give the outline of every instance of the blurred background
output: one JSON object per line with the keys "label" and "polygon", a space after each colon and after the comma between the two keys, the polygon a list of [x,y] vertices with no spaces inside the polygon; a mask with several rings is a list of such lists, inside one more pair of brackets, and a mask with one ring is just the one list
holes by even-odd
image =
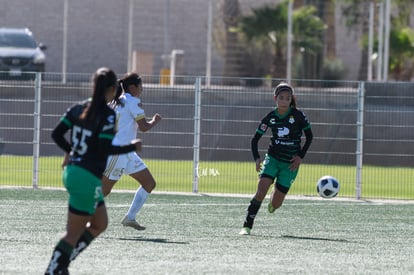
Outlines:
{"label": "blurred background", "polygon": [[[293,1],[249,0],[104,0],[97,2],[77,0],[16,0],[12,1],[0,0],[0,27],[29,28],[37,41],[47,46],[45,72],[90,73],[100,66],[108,66],[120,73],[132,70],[144,75],[169,75],[172,69],[176,75],[187,75],[237,77],[263,77],[288,78],[338,80],[411,80],[414,71],[413,66],[413,0],[392,0],[360,1],[350,0],[297,0]],[[291,33],[291,45],[286,39]]]}
{"label": "blurred background", "polygon": [[[288,80],[295,88],[299,108],[309,116],[314,134],[314,140],[292,194],[315,196],[315,183],[321,176],[331,174],[341,181],[341,197],[413,199],[414,113],[413,77],[414,63],[413,0],[383,0],[369,1],[347,0],[270,1],[260,0],[102,0],[98,2],[75,0],[18,0],[10,1],[0,0],[0,114],[0,185],[61,187],[60,174],[61,151],[50,138],[50,132],[67,108],[90,95],[90,77],[98,67],[109,66],[120,75],[128,71],[135,71],[142,75],[144,82],[143,101],[148,118],[158,111],[163,117],[163,122],[148,133],[138,133],[146,141],[142,156],[158,178],[157,191],[172,191],[252,194],[255,190],[256,174],[253,169],[250,148],[250,140],[261,118],[274,107],[272,88],[282,80]],[[30,29],[35,40],[32,59],[28,49],[13,49],[2,34],[7,32],[6,28]],[[126,178],[116,186],[120,189],[135,189],[135,183]],[[38,73],[27,72],[25,63],[40,69]],[[267,150],[267,141],[262,141],[259,148],[263,156]],[[21,57],[7,56],[10,52],[19,53]]]}

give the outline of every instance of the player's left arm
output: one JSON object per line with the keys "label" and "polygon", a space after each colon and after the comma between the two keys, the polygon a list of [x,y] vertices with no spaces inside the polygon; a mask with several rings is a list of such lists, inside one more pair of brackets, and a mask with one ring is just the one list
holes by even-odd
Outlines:
{"label": "player's left arm", "polygon": [[149,130],[159,123],[162,117],[157,113],[155,113],[151,120],[147,121],[145,117],[143,117],[137,120],[136,121],[140,130],[143,132],[145,132]]}
{"label": "player's left arm", "polygon": [[300,124],[302,129],[305,135],[305,142],[298,154],[298,156],[302,159],[303,159],[312,142],[313,138],[313,134],[312,132],[310,123],[305,113],[301,111],[300,112],[300,117],[301,115]]}
{"label": "player's left arm", "polygon": [[305,136],[305,142],[298,154],[299,157],[303,159],[312,142],[313,138],[313,134],[311,129],[309,125],[309,128],[308,128],[304,130]]}
{"label": "player's left arm", "polygon": [[130,113],[134,118],[134,119],[138,125],[140,131],[145,132],[149,131],[151,129],[161,120],[161,116],[158,113],[154,114],[151,120],[147,120],[145,114],[145,112],[142,106],[140,99],[135,98],[131,98],[127,101],[126,106]]}
{"label": "player's left arm", "polygon": [[295,156],[291,159],[290,170],[293,171],[299,168],[300,165],[302,160],[306,154],[306,153],[310,146],[313,138],[313,136],[311,128],[309,128],[305,130],[304,131],[306,139],[306,140],[303,146],[296,156]]}
{"label": "player's left arm", "polygon": [[300,124],[302,128],[305,135],[305,142],[296,156],[294,156],[291,160],[290,170],[294,171],[294,170],[298,169],[300,165],[302,160],[305,156],[312,142],[313,138],[313,134],[311,128],[311,126],[306,116],[303,112],[301,112],[302,116],[301,122]]}

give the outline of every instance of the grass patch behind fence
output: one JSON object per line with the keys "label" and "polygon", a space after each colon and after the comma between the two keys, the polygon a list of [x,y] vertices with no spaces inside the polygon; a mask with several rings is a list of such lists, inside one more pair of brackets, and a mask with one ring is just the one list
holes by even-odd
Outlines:
{"label": "grass patch behind fence", "polygon": [[[192,161],[155,160],[149,159],[145,161],[157,181],[156,191],[187,192],[192,192],[195,187],[198,193],[254,194],[257,184],[257,175],[253,162],[211,162],[201,161],[196,171],[199,177],[196,187],[193,181],[194,170]],[[414,199],[414,169],[401,167],[381,167],[365,165],[362,171],[362,181],[361,190],[362,198],[405,199]],[[303,163],[297,178],[289,194],[294,195],[316,196],[316,182],[322,175],[332,175],[340,181],[341,185],[340,197],[356,198],[356,168],[352,166],[330,165],[319,165]],[[29,187],[33,185],[33,157],[19,156],[9,156],[1,155],[0,160],[0,185],[19,186]],[[39,170],[38,187],[62,187],[60,166],[62,157],[41,157],[39,161]],[[137,189],[137,183],[131,178],[124,175],[116,185],[115,190],[133,190]]]}
{"label": "grass patch behind fence", "polygon": [[[122,227],[119,222],[127,210],[134,194],[114,192],[106,198],[109,216],[109,225],[106,231],[98,238],[71,264],[69,271],[73,274],[152,274],[324,274],[410,274],[414,269],[412,258],[414,254],[414,221],[412,217],[414,204],[389,204],[335,199],[327,200],[319,199],[307,200],[287,199],[282,207],[273,214],[267,213],[265,205],[260,209],[251,236],[237,235],[242,226],[246,207],[250,199],[246,198],[191,195],[170,195],[154,194],[150,196],[137,218],[148,229],[140,232]],[[57,190],[9,189],[1,188],[0,193],[0,245],[1,257],[0,274],[43,274],[54,246],[63,233],[66,221],[67,201],[67,192]]]}

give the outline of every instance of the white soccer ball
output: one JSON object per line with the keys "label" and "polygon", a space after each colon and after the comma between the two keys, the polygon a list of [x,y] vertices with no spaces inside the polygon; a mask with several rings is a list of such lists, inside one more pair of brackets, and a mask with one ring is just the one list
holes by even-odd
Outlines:
{"label": "white soccer ball", "polygon": [[319,195],[323,198],[331,198],[335,197],[339,193],[340,187],[339,181],[335,178],[331,176],[323,176],[318,180],[317,185],[317,191]]}

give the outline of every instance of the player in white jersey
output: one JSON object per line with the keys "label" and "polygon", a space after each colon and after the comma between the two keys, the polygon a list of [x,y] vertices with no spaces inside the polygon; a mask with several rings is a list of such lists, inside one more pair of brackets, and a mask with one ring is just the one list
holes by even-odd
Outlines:
{"label": "player in white jersey", "polygon": [[[140,99],[143,90],[142,81],[139,75],[135,73],[127,73],[119,82],[120,89],[117,94],[123,93],[118,98],[114,108],[117,114],[117,132],[113,141],[113,145],[121,145],[130,144],[132,140],[136,139],[138,129],[145,133],[153,127],[161,120],[161,116],[157,113],[153,116],[151,120],[147,121]],[[148,168],[136,152],[126,154],[109,156],[102,181],[103,193],[105,196],[109,194],[116,182],[120,179],[123,174],[127,174],[139,182],[140,186],[136,192],[133,200],[127,213],[121,222],[125,226],[133,227],[137,230],[142,230],[146,229],[136,221],[136,216],[142,207],[149,195],[155,187],[156,183]]]}

